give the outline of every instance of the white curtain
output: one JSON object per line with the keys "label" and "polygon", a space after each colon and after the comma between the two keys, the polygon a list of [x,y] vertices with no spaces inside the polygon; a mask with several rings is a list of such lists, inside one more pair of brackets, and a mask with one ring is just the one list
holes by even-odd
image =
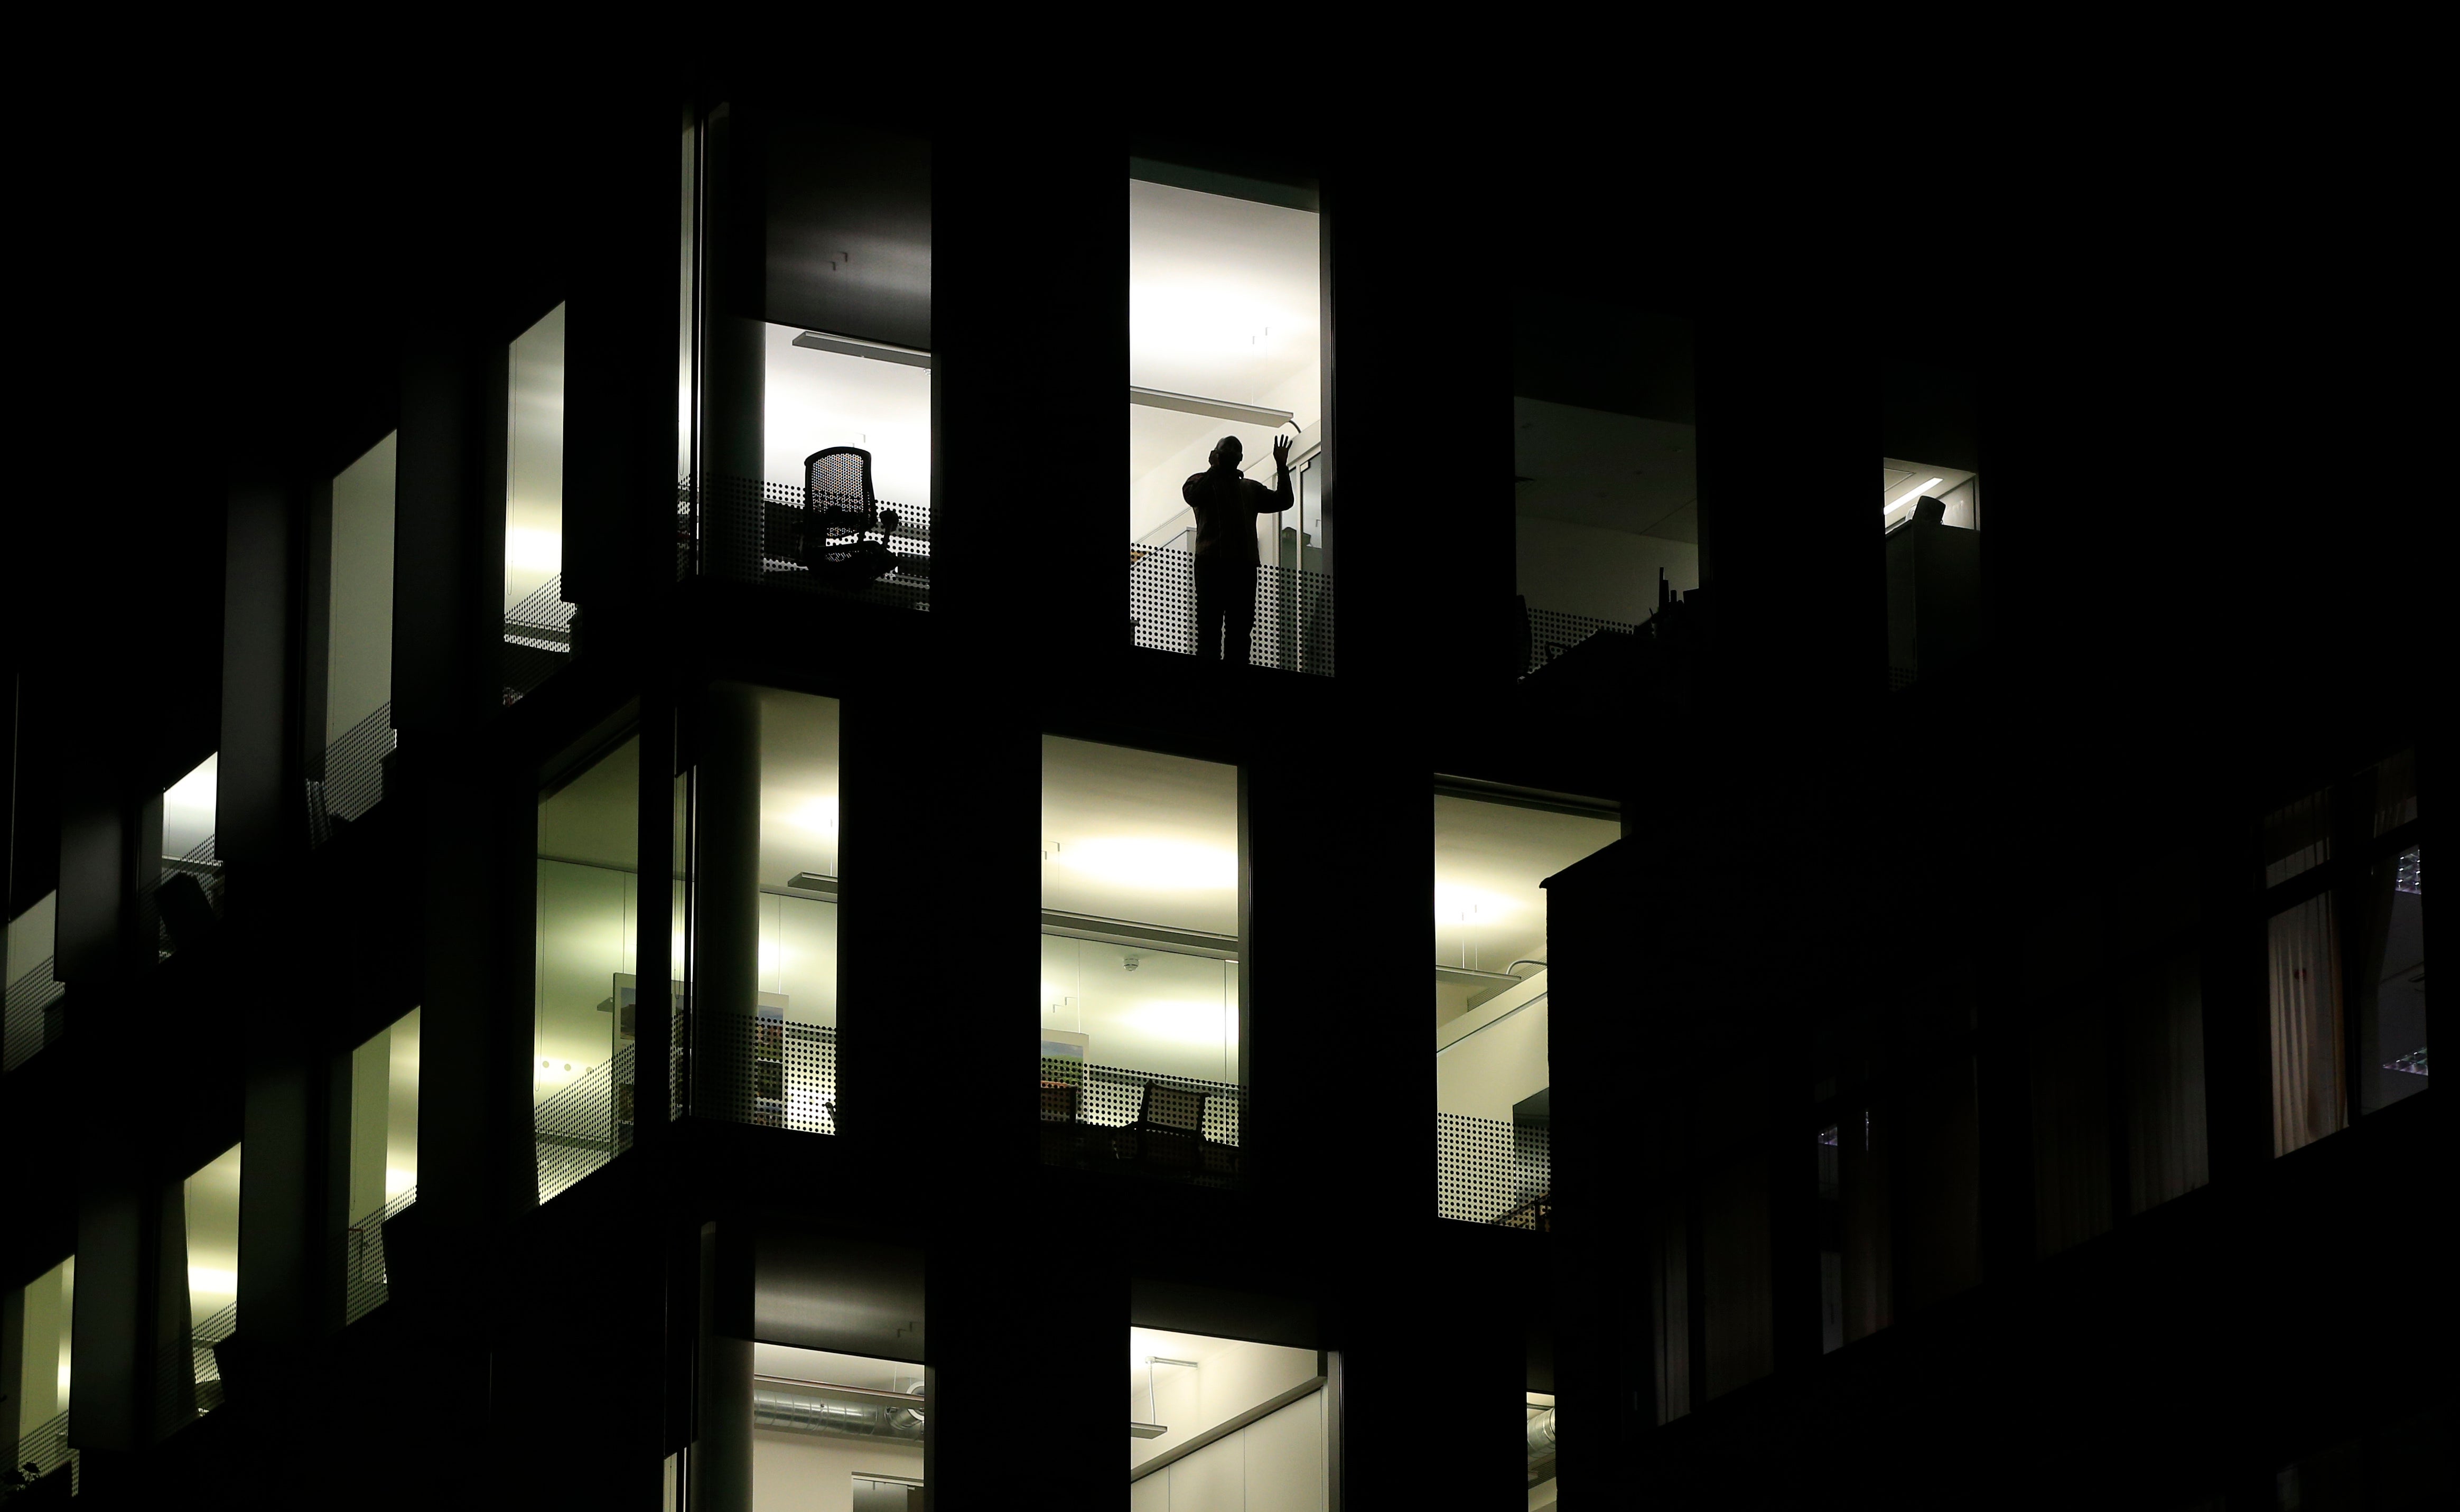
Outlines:
{"label": "white curtain", "polygon": [[2345,1126],[2341,1070],[2341,1006],[2331,899],[2323,894],[2272,917],[2268,929],[2275,1156],[2285,1154]]}

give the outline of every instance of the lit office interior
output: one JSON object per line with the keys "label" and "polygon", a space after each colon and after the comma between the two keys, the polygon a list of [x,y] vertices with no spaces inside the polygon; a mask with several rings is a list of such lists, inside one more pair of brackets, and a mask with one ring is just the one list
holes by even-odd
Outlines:
{"label": "lit office interior", "polygon": [[163,792],[160,812],[160,867],[154,893],[163,955],[201,937],[218,918],[222,889],[222,868],[214,843],[218,797],[218,755],[209,756]]}
{"label": "lit office interior", "polygon": [[187,1178],[182,1184],[181,1233],[162,1236],[165,1250],[172,1249],[175,1237],[184,1257],[189,1303],[184,1329],[170,1330],[159,1363],[160,1415],[166,1427],[215,1408],[223,1399],[220,1361],[214,1347],[234,1334],[237,1329],[242,1147],[236,1144]]}
{"label": "lit office interior", "polygon": [[[780,110],[749,122],[730,111],[687,134],[684,297],[700,340],[681,356],[683,537],[704,573],[849,595],[892,607],[927,609],[930,590],[932,398],[930,164],[925,141],[831,116],[824,123]],[[713,182],[698,153],[754,136],[762,141],[757,206],[723,204],[695,192]],[[762,242],[757,260],[726,259],[725,241],[753,235]],[[756,290],[729,286],[730,268],[753,264],[761,270]]]}
{"label": "lit office interior", "polygon": [[[1518,671],[1525,676],[1571,655],[1599,635],[1625,635],[1653,619],[1668,596],[1690,592],[1700,582],[1696,428],[1688,423],[1515,395],[1515,586],[1524,609],[1528,641]],[[1597,656],[1610,641],[1582,656]]]}
{"label": "lit office interior", "polygon": [[507,702],[530,692],[570,655],[573,610],[562,593],[562,500],[564,464],[565,306],[558,305],[514,341],[507,351],[508,375],[503,616],[503,674]]}
{"label": "lit office interior", "polygon": [[1551,1217],[1551,1123],[1545,880],[1620,837],[1620,822],[1601,816],[1437,793],[1434,797],[1435,1054],[1440,1166],[1439,1212],[1448,1219],[1525,1228],[1546,1228]]}
{"label": "lit office interior", "polygon": [[640,741],[635,735],[592,762],[542,797],[538,809],[537,926],[534,989],[534,1097],[541,1201],[551,1198],[627,1146],[632,1101],[633,975],[641,910],[636,859]]}
{"label": "lit office interior", "polygon": [[1236,1179],[1242,1097],[1237,768],[1186,757],[1046,735],[1043,744],[1041,1106],[1046,1161],[1107,1169],[1125,1167],[1213,1183]]}
{"label": "lit office interior", "polygon": [[71,1399],[71,1352],[75,1265],[73,1254],[0,1300],[0,1441],[15,1448],[8,1468],[32,1467],[39,1478],[72,1458],[66,1435]]}
{"label": "lit office interior", "polygon": [[1241,442],[1243,475],[1269,487],[1276,481],[1272,441],[1291,437],[1293,506],[1255,522],[1261,572],[1251,664],[1323,673],[1331,671],[1330,586],[1333,557],[1314,465],[1324,447],[1321,218],[1307,190],[1132,161],[1128,202],[1130,283],[1129,524],[1136,645],[1183,652],[1194,651],[1191,550],[1195,521],[1180,492],[1189,476],[1206,471],[1210,451],[1226,436]]}
{"label": "lit office interior", "polygon": [[755,1505],[805,1512],[904,1512],[923,1505],[924,1433],[928,1411],[922,1364],[757,1341],[753,1346],[753,1441]]}
{"label": "lit office interior", "polygon": [[[383,761],[395,746],[391,699],[397,436],[390,434],[331,479],[326,586],[322,752],[308,780],[311,839],[321,844],[335,829],[362,818],[383,796]],[[560,564],[560,541],[552,554]]]}
{"label": "lit office interior", "polygon": [[417,1105],[420,1014],[415,1009],[353,1051],[350,1058],[350,1128],[344,1263],[345,1321],[352,1321],[387,1299],[388,1292],[383,1246],[383,1223],[415,1203],[417,1186]]}
{"label": "lit office interior", "polygon": [[1556,1397],[1551,1394],[1531,1392],[1526,1394],[1524,1426],[1526,1444],[1528,1496],[1525,1512],[1537,1512],[1559,1505],[1556,1480]]}
{"label": "lit office interior", "polygon": [[1135,1327],[1129,1333],[1129,1476],[1133,1512],[1231,1512],[1268,1507],[1278,1512],[1321,1512],[1329,1502],[1325,1356],[1314,1350]]}

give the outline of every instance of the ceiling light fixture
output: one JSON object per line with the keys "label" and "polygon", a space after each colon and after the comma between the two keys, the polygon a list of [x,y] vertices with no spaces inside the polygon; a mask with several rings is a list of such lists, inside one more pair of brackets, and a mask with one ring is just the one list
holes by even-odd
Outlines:
{"label": "ceiling light fixture", "polygon": [[1294,413],[1237,402],[1178,394],[1131,385],[1128,392],[1130,404],[1253,424],[1268,428],[1295,424]]}
{"label": "ceiling light fixture", "polygon": [[793,339],[795,347],[925,369],[932,368],[932,355],[929,351],[872,340],[816,330],[805,330]]}
{"label": "ceiling light fixture", "polygon": [[1883,515],[1925,496],[1930,489],[1943,482],[1943,478],[1934,477],[1895,500],[1883,505]]}

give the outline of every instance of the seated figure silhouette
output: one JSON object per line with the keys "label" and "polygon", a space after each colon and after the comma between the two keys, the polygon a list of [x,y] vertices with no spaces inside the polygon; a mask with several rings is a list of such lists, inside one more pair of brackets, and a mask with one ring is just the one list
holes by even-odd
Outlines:
{"label": "seated figure silhouette", "polygon": [[1243,666],[1248,662],[1256,607],[1256,586],[1260,560],[1254,522],[1258,516],[1284,511],[1294,502],[1287,458],[1295,437],[1276,436],[1273,446],[1277,483],[1271,489],[1240,474],[1244,447],[1235,435],[1223,437],[1209,454],[1207,470],[1188,477],[1181,491],[1198,522],[1194,551],[1198,658]]}

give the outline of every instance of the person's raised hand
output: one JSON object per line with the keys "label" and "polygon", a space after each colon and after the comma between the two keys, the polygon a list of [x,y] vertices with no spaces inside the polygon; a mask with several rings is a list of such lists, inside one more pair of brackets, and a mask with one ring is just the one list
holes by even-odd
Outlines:
{"label": "person's raised hand", "polygon": [[1291,436],[1277,436],[1273,441],[1273,455],[1277,467],[1283,467],[1287,465],[1288,458],[1296,437]]}

